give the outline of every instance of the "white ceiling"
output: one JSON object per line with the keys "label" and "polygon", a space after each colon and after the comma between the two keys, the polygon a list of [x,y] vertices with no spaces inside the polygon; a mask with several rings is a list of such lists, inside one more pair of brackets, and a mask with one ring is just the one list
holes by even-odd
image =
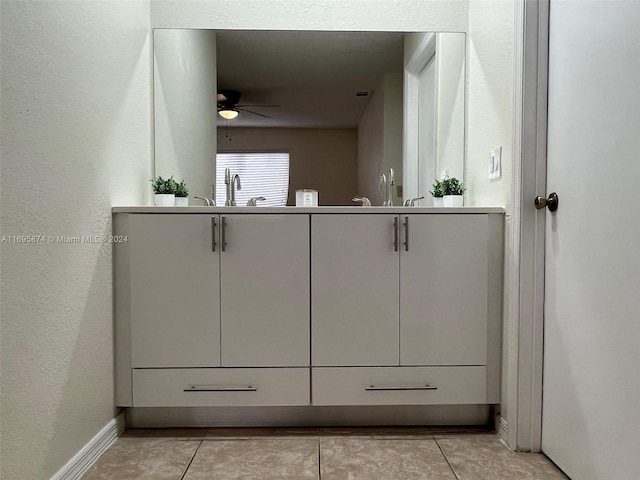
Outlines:
{"label": "white ceiling", "polygon": [[371,32],[244,31],[217,31],[217,46],[218,89],[236,90],[242,93],[240,104],[279,104],[280,108],[246,107],[259,113],[269,115],[269,119],[243,112],[235,119],[228,122],[218,117],[218,127],[243,127],[352,128],[357,126],[369,100],[367,97],[356,97],[356,91],[372,91],[377,87],[384,73],[402,72],[404,33]]}

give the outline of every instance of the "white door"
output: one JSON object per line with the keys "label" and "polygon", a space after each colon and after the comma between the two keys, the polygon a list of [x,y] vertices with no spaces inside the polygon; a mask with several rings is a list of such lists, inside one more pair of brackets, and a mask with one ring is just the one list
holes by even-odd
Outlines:
{"label": "white door", "polygon": [[418,164],[418,196],[425,195],[422,205],[433,205],[433,197],[427,193],[431,189],[436,176],[436,64],[434,54],[419,74],[419,104],[418,129],[419,133]]}
{"label": "white door", "polygon": [[559,194],[559,207],[556,213],[545,212],[546,222],[545,307],[542,450],[574,480],[640,480],[640,70],[640,1],[599,1],[581,2],[552,0],[550,7],[549,107],[547,193],[555,191]]}

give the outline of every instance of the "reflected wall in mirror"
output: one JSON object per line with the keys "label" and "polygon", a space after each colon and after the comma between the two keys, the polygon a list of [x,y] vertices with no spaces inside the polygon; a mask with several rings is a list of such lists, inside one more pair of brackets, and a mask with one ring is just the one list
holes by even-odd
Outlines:
{"label": "reflected wall in mirror", "polygon": [[[295,190],[305,188],[318,189],[320,205],[353,205],[351,199],[356,195],[369,197],[375,206],[383,204],[378,177],[391,168],[395,169],[394,204],[401,205],[404,198],[426,196],[419,205],[432,205],[428,191],[434,179],[444,171],[462,178],[464,155],[464,33],[439,34],[384,32],[230,31],[163,29],[154,31],[155,64],[154,79],[156,174],[185,178],[192,187],[191,195],[208,196],[215,176],[215,156],[217,152],[287,152],[290,156],[289,205],[295,204]],[[216,113],[220,106],[238,111],[237,118],[227,121]],[[229,104],[219,94],[235,97],[239,91],[240,98]],[[224,178],[217,180],[217,189],[224,188]]]}

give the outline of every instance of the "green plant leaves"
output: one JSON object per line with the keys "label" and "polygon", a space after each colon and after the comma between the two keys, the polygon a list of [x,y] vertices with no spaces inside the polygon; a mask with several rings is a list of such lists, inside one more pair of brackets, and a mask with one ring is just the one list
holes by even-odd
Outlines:
{"label": "green plant leaves", "polygon": [[173,178],[173,176],[165,180],[160,175],[151,179],[152,187],[155,194],[176,194],[178,184]]}
{"label": "green plant leaves", "polygon": [[429,192],[435,197],[442,197],[446,195],[462,195],[466,189],[464,185],[461,181],[454,177],[447,176],[441,180],[436,180],[433,185],[433,190]]}

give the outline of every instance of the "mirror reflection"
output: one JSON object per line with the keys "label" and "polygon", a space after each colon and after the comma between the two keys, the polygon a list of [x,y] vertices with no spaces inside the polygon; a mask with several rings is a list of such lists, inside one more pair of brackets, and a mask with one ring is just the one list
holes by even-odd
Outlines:
{"label": "mirror reflection", "polygon": [[[225,167],[240,175],[243,188],[235,192],[237,205],[245,205],[252,197],[267,197],[256,205],[295,204],[295,190],[317,189],[319,205],[355,205],[353,197],[368,197],[374,205],[382,205],[385,200],[401,206],[404,199],[426,196],[414,204],[425,206],[433,203],[428,192],[434,179],[445,173],[462,179],[464,150],[464,81],[465,35],[461,33],[226,31],[164,29],[154,31],[155,174],[185,179],[191,188],[191,196],[212,196],[211,184],[215,182],[218,206],[226,203]],[[283,154],[288,155],[288,168],[283,168]],[[270,161],[270,154],[277,155],[278,161]],[[387,188],[380,182],[384,173]],[[202,204],[191,199],[190,205]]]}

